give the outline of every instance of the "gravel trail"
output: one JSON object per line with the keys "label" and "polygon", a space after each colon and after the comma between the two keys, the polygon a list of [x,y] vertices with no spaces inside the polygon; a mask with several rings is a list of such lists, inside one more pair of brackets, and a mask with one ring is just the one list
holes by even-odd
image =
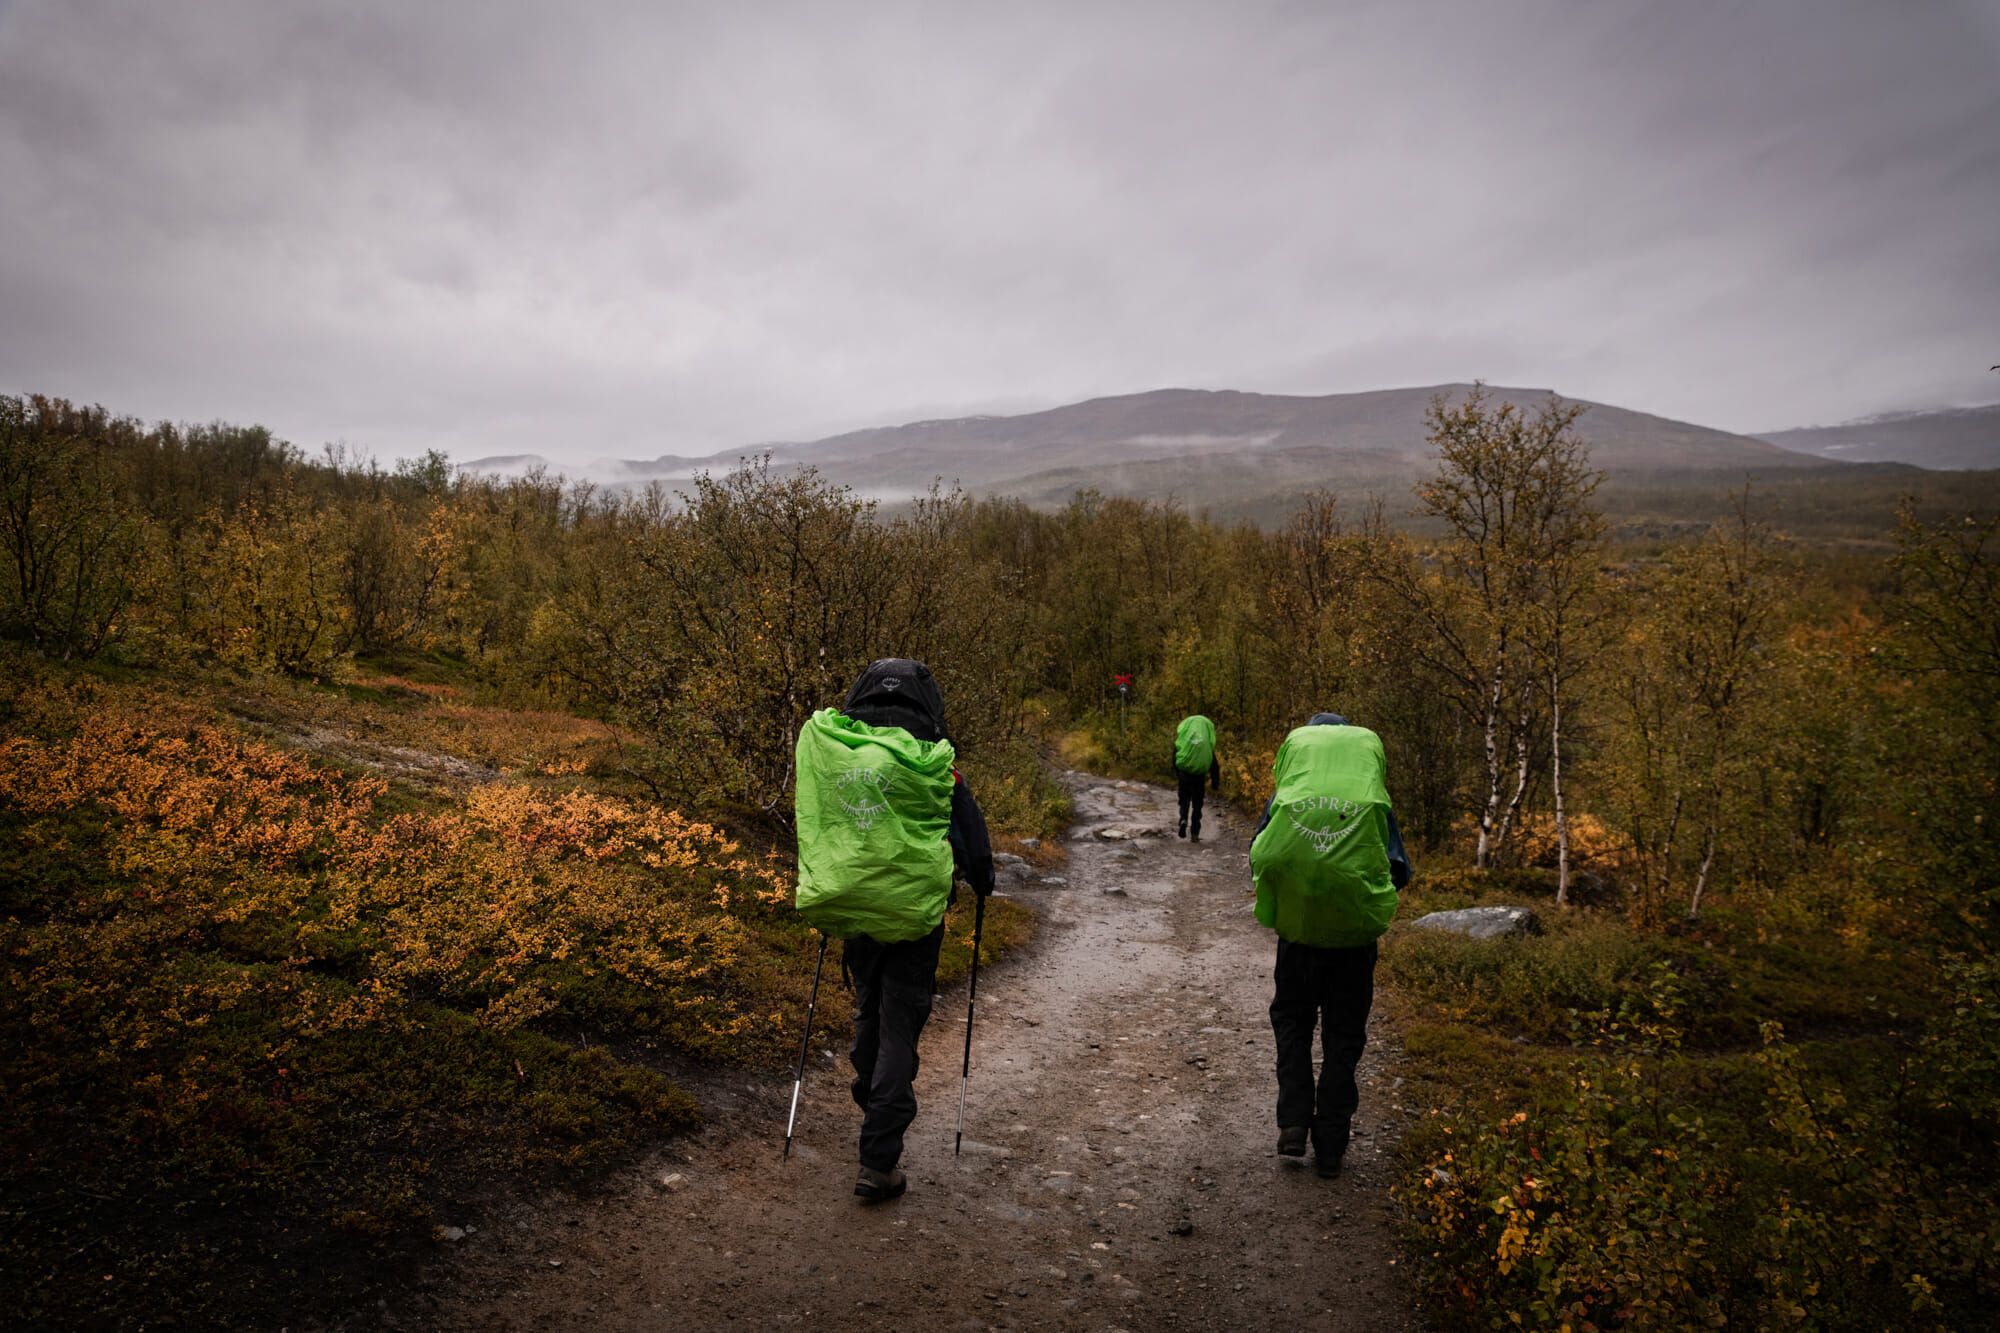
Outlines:
{"label": "gravel trail", "polygon": [[[550,1197],[500,1212],[458,1243],[407,1308],[381,1311],[388,1323],[451,1330],[803,1328],[1128,1330],[1243,1329],[1422,1329],[1388,1199],[1398,1108],[1380,995],[1361,1072],[1362,1104],[1344,1175],[1330,1182],[1275,1152],[1273,1046],[1267,1015],[1274,938],[1251,920],[1246,827],[1232,811],[1214,805],[1200,845],[1173,837],[1174,793],[1161,787],[1065,773],[1078,805],[1064,877],[1005,888],[1043,915],[1035,946],[981,975],[963,1155],[952,1156],[966,1000],[962,983],[940,995],[922,1043],[918,1117],[906,1141],[907,1196],[870,1209],[851,1197],[859,1114],[847,1097],[845,1055],[814,1044],[791,1162],[778,1164],[790,1080],[701,1089],[709,1128],[637,1168],[608,1196],[587,1204]],[[835,979],[821,1004],[847,1002]]]}

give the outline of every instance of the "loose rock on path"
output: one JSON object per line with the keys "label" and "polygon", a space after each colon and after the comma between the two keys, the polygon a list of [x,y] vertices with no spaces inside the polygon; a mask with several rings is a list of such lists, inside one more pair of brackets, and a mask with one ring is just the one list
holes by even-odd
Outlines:
{"label": "loose rock on path", "polygon": [[[952,1156],[966,1000],[962,984],[940,995],[922,1042],[917,1114],[902,1161],[911,1185],[903,1199],[869,1208],[852,1197],[859,1113],[848,1096],[846,1055],[815,1040],[791,1161],[779,1165],[790,1079],[738,1079],[704,1099],[710,1126],[697,1138],[672,1143],[610,1197],[587,1202],[546,1199],[470,1223],[418,1303],[383,1311],[387,1323],[452,1330],[887,1329],[1276,1329],[1401,1330],[1422,1328],[1389,1202],[1395,1137],[1403,1116],[1386,1065],[1395,1055],[1378,1006],[1362,1068],[1363,1099],[1343,1176],[1321,1181],[1306,1160],[1277,1157],[1270,1002],[1274,939],[1250,917],[1247,829],[1232,811],[1211,805],[1201,844],[1173,837],[1174,795],[1164,788],[1066,773],[1079,818],[1062,883],[1032,878],[1008,891],[1042,913],[1041,937],[1024,955],[982,970],[962,1156]],[[835,983],[821,1004],[848,1002]]]}

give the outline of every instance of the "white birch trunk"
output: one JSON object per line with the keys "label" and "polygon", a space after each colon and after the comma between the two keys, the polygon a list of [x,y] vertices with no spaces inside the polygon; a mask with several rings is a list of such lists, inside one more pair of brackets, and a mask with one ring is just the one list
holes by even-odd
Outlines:
{"label": "white birch trunk", "polygon": [[1687,919],[1693,921],[1698,919],[1701,901],[1713,862],[1718,842],[1716,829],[1711,825],[1708,831],[1704,855],[1691,896]]}
{"label": "white birch trunk", "polygon": [[1488,789],[1481,817],[1480,831],[1475,864],[1480,869],[1488,868],[1494,841],[1493,831],[1500,798],[1500,767],[1497,728],[1504,675],[1504,655],[1495,662],[1489,693],[1489,701],[1484,722],[1484,744],[1488,776]]}
{"label": "white birch trunk", "polygon": [[1708,881],[1719,842],[1719,811],[1721,795],[1720,783],[1716,783],[1711,789],[1710,811],[1705,830],[1704,854],[1692,892],[1687,917],[1691,921],[1698,919],[1701,901]]}
{"label": "white birch trunk", "polygon": [[1663,915],[1673,875],[1672,866],[1673,851],[1678,829],[1678,825],[1684,806],[1684,797],[1677,793],[1667,825],[1659,854],[1659,870],[1656,894]]}
{"label": "white birch trunk", "polygon": [[1562,784],[1561,743],[1560,650],[1551,671],[1551,706],[1552,714],[1551,737],[1551,770],[1554,817],[1558,847],[1558,886],[1556,898],[1557,905],[1567,907],[1570,872],[1569,863],[1569,841]]}
{"label": "white birch trunk", "polygon": [[1495,851],[1504,844],[1519,813],[1524,796],[1529,766],[1528,727],[1532,711],[1531,688],[1524,686],[1522,703],[1516,726],[1515,745],[1517,760],[1516,784],[1503,816],[1495,842]]}

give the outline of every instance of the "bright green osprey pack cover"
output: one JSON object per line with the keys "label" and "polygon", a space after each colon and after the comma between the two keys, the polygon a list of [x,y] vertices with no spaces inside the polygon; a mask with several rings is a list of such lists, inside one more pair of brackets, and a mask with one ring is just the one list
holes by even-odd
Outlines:
{"label": "bright green osprey pack cover", "polygon": [[923,742],[900,727],[871,727],[829,707],[813,714],[802,729],[796,747],[796,808],[800,858],[796,910],[823,934],[844,939],[863,934],[885,943],[919,939],[935,928],[944,915],[954,870],[948,836],[955,753],[950,741]]}
{"label": "bright green osprey pack cover", "polygon": [[1294,729],[1279,748],[1274,767],[1276,790],[1270,821],[1252,844],[1250,859],[1256,891],[1254,918],[1290,942],[1321,947],[1356,947],[1372,943],[1387,929],[1399,905],[1387,857],[1388,798],[1384,749],[1379,736],[1365,728],[1343,725],[1310,725]]}
{"label": "bright green osprey pack cover", "polygon": [[1179,771],[1190,773],[1207,773],[1211,767],[1216,743],[1215,725],[1203,715],[1193,715],[1181,720],[1177,730],[1174,755],[1175,766]]}

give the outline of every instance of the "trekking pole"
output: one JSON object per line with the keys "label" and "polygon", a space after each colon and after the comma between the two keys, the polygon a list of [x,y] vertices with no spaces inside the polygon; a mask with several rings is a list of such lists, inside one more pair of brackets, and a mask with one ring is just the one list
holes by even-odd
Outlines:
{"label": "trekking pole", "polygon": [[822,931],[820,941],[804,1036],[802,1041],[783,1154],[780,1161],[788,1161],[803,1077],[803,1071],[809,1045],[817,994],[828,938]]}
{"label": "trekking pole", "polygon": [[969,1077],[969,1067],[974,1007],[976,995],[979,947],[983,925],[983,912],[986,895],[976,893],[975,921],[968,1000],[967,1029],[961,1080],[961,1094],[953,1156],[959,1156],[962,1143],[967,1081]]}

